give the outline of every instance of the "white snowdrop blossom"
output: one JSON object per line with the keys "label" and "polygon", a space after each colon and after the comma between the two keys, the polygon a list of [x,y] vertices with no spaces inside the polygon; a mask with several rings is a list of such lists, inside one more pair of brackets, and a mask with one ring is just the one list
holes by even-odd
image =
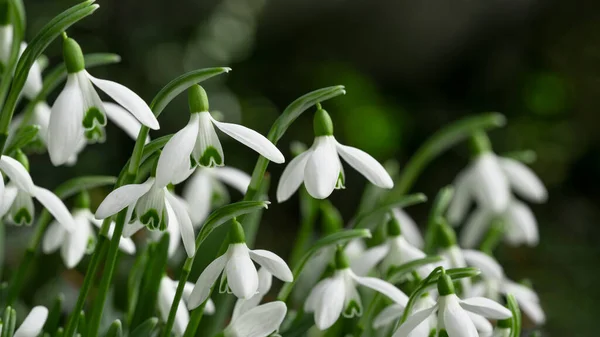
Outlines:
{"label": "white snowdrop blossom", "polygon": [[[111,81],[95,78],[86,71],[81,49],[75,40],[68,38],[63,41],[63,52],[68,74],[65,87],[59,95],[52,107],[48,130],[48,150],[52,163],[56,166],[67,163],[78,150],[86,141],[93,142],[104,140],[104,127],[107,121],[107,116],[113,120],[131,134],[139,129],[133,119],[137,119],[140,123],[152,129],[159,129],[158,121],[146,103],[136,94],[125,86]],[[99,88],[125,109],[116,109],[112,106],[105,105],[100,99],[93,85]]]}
{"label": "white snowdrop blossom", "polygon": [[[373,328],[378,329],[387,326],[395,322],[402,317],[405,307],[399,304],[392,304],[383,309],[375,318],[373,322]],[[437,318],[433,315],[431,315],[412,330],[408,336],[409,337],[429,337],[432,330],[436,328],[437,324]],[[414,312],[431,308],[436,305],[436,302],[429,294],[425,294],[418,298],[414,306]]]}
{"label": "white snowdrop blossom", "polygon": [[257,291],[255,295],[248,299],[239,298],[236,302],[234,307],[233,316],[238,316],[259,305],[263,298],[268,293],[271,288],[272,284],[272,276],[265,267],[261,267],[258,271],[258,287]]}
{"label": "white snowdrop blossom", "polygon": [[381,293],[392,300],[395,303],[406,306],[408,298],[403,292],[391,284],[378,278],[370,277],[362,277],[357,275],[350,269],[347,258],[341,249],[336,250],[336,269],[333,275],[320,281],[312,290],[306,300],[304,307],[305,312],[310,313],[314,313],[314,317],[316,325],[320,330],[325,330],[332,326],[338,319],[340,315],[348,318],[362,315],[363,308],[359,294],[357,290],[357,285],[361,285]]}
{"label": "white snowdrop blossom", "polygon": [[131,184],[122,186],[111,192],[103,201],[95,213],[96,219],[103,219],[113,215],[128,207],[128,217],[130,224],[124,228],[124,236],[128,237],[145,226],[152,230],[165,230],[170,226],[178,226],[181,238],[188,257],[194,256],[195,250],[195,238],[194,231],[185,202],[170,192],[165,185],[159,186],[154,177],[150,177],[143,184]]}
{"label": "white snowdrop blossom", "polygon": [[418,226],[414,220],[403,210],[399,208],[392,209],[392,213],[395,218],[400,225],[400,227],[403,237],[411,244],[419,249],[423,249],[424,245],[424,240],[422,236]]}
{"label": "white snowdrop blossom", "polygon": [[544,202],[547,198],[547,191],[544,185],[531,169],[517,160],[500,157],[490,152],[485,152],[474,159],[468,168],[459,174],[454,184],[455,193],[448,210],[448,219],[453,224],[458,224],[463,220],[469,208],[472,199],[476,199],[479,207],[493,213],[503,213],[511,203],[511,190],[526,199],[533,202]]}
{"label": "white snowdrop blossom", "polygon": [[[22,94],[28,99],[32,99],[35,98],[42,88],[42,79],[41,68],[37,59],[32,65],[30,69],[22,90]],[[7,25],[0,25],[0,63],[7,65],[10,57],[13,38],[13,26],[9,24]],[[21,42],[18,54],[20,58],[27,47],[27,43]]]}
{"label": "white snowdrop blossom", "polygon": [[20,225],[32,225],[35,212],[34,207],[33,198],[37,199],[62,226],[68,231],[75,229],[76,225],[69,211],[60,199],[52,192],[44,188],[35,185],[25,167],[18,161],[3,154],[0,158],[0,171],[8,176],[11,181],[5,187],[1,172],[0,175],[0,216],[6,216],[9,223]]}
{"label": "white snowdrop blossom", "polygon": [[[86,253],[89,254],[93,252],[96,240],[96,237],[93,228],[94,226],[98,228],[102,227],[102,221],[95,219],[89,209],[76,209],[73,213],[73,218],[75,222],[76,226],[73,230],[68,231],[56,221],[51,223],[45,233],[42,243],[42,249],[44,253],[49,254],[59,249],[63,260],[66,266],[70,269],[78,265]],[[119,248],[124,252],[128,254],[135,254],[136,250],[134,242],[130,239],[123,238],[119,242]],[[111,222],[108,233],[110,239],[114,231],[115,222]]]}
{"label": "white snowdrop blossom", "polygon": [[257,132],[241,125],[220,122],[213,118],[208,110],[208,99],[206,93],[200,85],[194,85],[189,90],[190,119],[187,125],[173,136],[166,144],[159,158],[157,166],[157,181],[161,184],[178,183],[186,179],[189,175],[191,170],[197,166],[212,167],[224,165],[224,154],[218,137],[215,131],[214,126],[236,140],[254,150],[267,159],[276,163],[283,163],[285,159],[279,150],[266,138]]}
{"label": "white snowdrop blossom", "polygon": [[[165,322],[167,322],[172,303],[175,297],[178,281],[172,280],[167,276],[163,276],[159,285],[158,302],[157,304],[161,318]],[[176,312],[173,330],[176,336],[182,336],[189,322],[189,313],[185,305],[193,288],[193,283],[186,282],[182,296]],[[215,313],[215,306],[213,301],[209,299],[204,309],[204,314],[211,315]]]}
{"label": "white snowdrop blossom", "polygon": [[229,202],[229,195],[225,183],[244,194],[247,190],[251,177],[246,173],[233,167],[219,167],[211,168],[199,167],[191,176],[184,187],[182,195],[190,207],[189,211],[192,222],[195,226],[200,226],[210,212],[212,208]]}
{"label": "white snowdrop blossom", "polygon": [[318,108],[314,120],[315,138],[311,148],[295,157],[284,170],[280,179],[277,190],[277,202],[287,201],[303,182],[310,196],[319,199],[325,199],[336,189],[344,188],[345,179],[342,165],[339,156],[376,186],[389,189],[393,187],[393,181],[381,164],[368,154],[360,149],[340,144],[333,135],[333,127],[331,119],[326,111]]}
{"label": "white snowdrop blossom", "polygon": [[275,301],[258,306],[238,315],[234,313],[230,324],[223,332],[223,337],[267,337],[278,330],[285,317],[287,310],[285,303],[281,301]]}
{"label": "white snowdrop blossom", "polygon": [[259,289],[259,275],[255,266],[254,261],[275,277],[285,282],[293,282],[293,275],[285,261],[275,254],[266,250],[252,250],[247,247],[242,226],[235,220],[230,233],[230,243],[226,252],[210,263],[199,276],[187,305],[190,310],[199,306],[210,296],[210,290],[217,279],[221,274],[220,292],[231,292],[237,297],[243,299],[251,299]]}
{"label": "white snowdrop blossom", "polygon": [[411,333],[437,311],[437,329],[438,333],[445,331],[449,337],[479,337],[478,327],[487,329],[483,333],[491,333],[492,330],[487,331],[491,325],[489,322],[485,323],[479,318],[486,320],[482,317],[497,320],[509,319],[512,315],[509,310],[496,302],[486,298],[480,297],[475,297],[462,300],[455,294],[454,287],[451,279],[446,274],[442,274],[438,281],[438,287],[439,297],[436,304],[429,308],[417,311],[411,314],[403,324],[394,332],[393,337],[403,337],[412,336]]}
{"label": "white snowdrop blossom", "polygon": [[[19,327],[12,336],[15,337],[37,337],[41,333],[48,316],[48,309],[43,306],[35,306],[31,311]],[[3,326],[1,321],[0,324],[0,334],[3,334]]]}

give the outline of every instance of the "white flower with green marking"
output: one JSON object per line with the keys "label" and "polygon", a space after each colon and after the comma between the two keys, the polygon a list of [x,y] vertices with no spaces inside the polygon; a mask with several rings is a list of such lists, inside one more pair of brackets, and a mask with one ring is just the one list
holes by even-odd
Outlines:
{"label": "white flower with green marking", "polygon": [[[86,71],[82,51],[76,41],[70,38],[65,38],[63,42],[63,54],[68,73],[67,81],[65,87],[56,100],[52,107],[48,130],[48,150],[52,163],[57,166],[67,163],[78,151],[82,143],[103,141],[105,136],[104,128],[107,121],[107,116],[121,126],[126,125],[126,130],[131,129],[130,133],[139,130],[133,119],[152,129],[159,129],[158,121],[146,103],[136,94],[125,86],[111,81],[95,78]],[[95,89],[94,84],[119,104],[123,109],[117,109],[102,102]]]}
{"label": "white flower with green marking", "polygon": [[247,247],[243,229],[239,223],[234,220],[230,235],[228,250],[209,264],[198,278],[188,303],[188,309],[193,309],[199,306],[208,298],[211,289],[219,276],[221,276],[219,288],[220,292],[231,292],[238,298],[249,300],[254,297],[259,289],[259,274],[254,264],[254,261],[275,277],[285,282],[293,282],[293,274],[284,260],[272,252],[264,250],[252,250]]}
{"label": "white flower with green marking", "polygon": [[293,194],[303,183],[311,196],[318,199],[325,199],[336,189],[344,188],[345,182],[345,176],[339,156],[376,186],[389,189],[393,187],[393,181],[382,165],[367,153],[356,148],[340,144],[333,135],[333,124],[329,115],[325,110],[319,108],[316,113],[313,124],[315,137],[313,145],[307,150],[294,158],[285,169],[280,179],[277,190],[277,202],[283,202],[290,198]]}
{"label": "white flower with green marking", "polygon": [[284,319],[287,312],[286,304],[281,301],[276,301],[257,306],[236,316],[235,312],[230,323],[223,332],[223,337],[266,337],[271,335],[278,330]]}
{"label": "white flower with green marking", "polygon": [[[392,304],[383,309],[375,318],[373,322],[373,328],[378,329],[393,324],[402,317],[405,307],[404,305],[398,304]],[[408,337],[429,337],[431,333],[437,326],[437,317],[431,315],[412,330]],[[431,308],[437,304],[430,294],[426,293],[416,300],[413,310],[418,311]]]}

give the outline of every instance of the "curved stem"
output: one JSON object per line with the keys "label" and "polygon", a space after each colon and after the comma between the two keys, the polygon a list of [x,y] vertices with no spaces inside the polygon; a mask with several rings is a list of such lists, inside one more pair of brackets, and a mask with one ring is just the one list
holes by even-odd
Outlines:
{"label": "curved stem", "polygon": [[185,262],[180,276],[179,281],[173,301],[170,310],[167,321],[163,330],[162,337],[170,337],[176,314],[177,311],[180,304],[184,288],[192,268],[194,260],[193,256],[192,258],[187,258]]}

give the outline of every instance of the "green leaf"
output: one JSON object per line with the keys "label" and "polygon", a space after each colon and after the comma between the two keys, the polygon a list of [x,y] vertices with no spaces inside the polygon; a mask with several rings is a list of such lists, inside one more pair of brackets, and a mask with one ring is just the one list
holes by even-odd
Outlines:
{"label": "green leaf", "polygon": [[519,337],[521,332],[522,321],[521,312],[518,304],[514,295],[508,293],[507,298],[507,305],[512,314],[512,318],[511,322],[512,324],[510,337]]}
{"label": "green leaf", "polygon": [[350,230],[346,230],[328,235],[315,242],[311,247],[304,255],[293,269],[294,280],[292,282],[284,284],[278,295],[278,300],[286,302],[288,297],[300,274],[310,259],[315,253],[324,248],[330,246],[344,243],[354,239],[363,238],[371,238],[371,232],[367,229],[352,229]]}
{"label": "green leaf", "polygon": [[127,321],[130,327],[134,316],[136,305],[138,302],[140,292],[141,284],[143,277],[145,271],[147,267],[149,259],[149,253],[151,245],[146,245],[143,252],[137,254],[134,264],[130,270],[127,282]]}
{"label": "green leaf", "polygon": [[149,318],[141,324],[136,328],[129,335],[129,337],[145,337],[152,336],[153,331],[156,327],[158,323],[158,318],[154,317],[150,317],[152,318]]}
{"label": "green leaf", "polygon": [[505,124],[505,117],[499,113],[487,113],[479,115],[465,118],[448,125],[443,128],[430,137],[416,152],[410,159],[403,169],[400,178],[397,180],[393,189],[388,195],[388,200],[396,198],[405,194],[408,192],[426,165],[442,153],[462,141],[466,139],[475,131],[500,127]]}
{"label": "green leaf", "polygon": [[123,333],[122,330],[122,326],[121,321],[117,319],[111,324],[105,336],[106,337],[122,337]]}
{"label": "green leaf", "polygon": [[502,157],[510,158],[524,163],[526,164],[530,164],[534,163],[537,159],[537,153],[533,150],[523,150],[519,151],[513,151],[501,154]]}
{"label": "green leaf", "polygon": [[87,333],[87,322],[85,312],[82,310],[79,315],[77,327],[77,333],[82,336],[86,335]]}
{"label": "green leaf", "polygon": [[102,186],[114,184],[116,182],[116,178],[112,176],[84,176],[71,179],[65,182],[55,189],[54,192],[60,199],[65,199],[74,195],[82,191],[91,189]]}
{"label": "green leaf", "polygon": [[14,333],[16,326],[16,312],[13,308],[9,307],[7,307],[4,311],[4,316],[2,328],[2,332],[1,337],[12,337]]}
{"label": "green leaf", "polygon": [[62,313],[62,306],[65,299],[63,294],[59,293],[49,311],[47,319],[44,325],[43,331],[51,335],[54,335],[58,328],[60,321]]}
{"label": "green leaf", "polygon": [[362,214],[355,220],[354,224],[354,228],[368,228],[373,229],[380,223],[382,218],[393,208],[404,208],[416,204],[425,202],[427,198],[424,194],[420,193],[413,194],[399,197],[395,201],[387,203],[387,204],[367,213]]}
{"label": "green leaf", "polygon": [[437,232],[437,227],[438,221],[436,220],[440,217],[443,217],[452,199],[454,191],[451,186],[446,186],[439,191],[434,201],[432,208],[428,217],[428,221],[425,236],[425,244],[424,251],[429,254],[433,252],[435,244],[435,236]]}
{"label": "green leaf", "polygon": [[6,147],[5,153],[10,154],[17,150],[22,148],[29,144],[30,142],[34,141],[38,134],[40,127],[37,125],[29,125],[18,129],[18,130],[16,135]]}
{"label": "green leaf", "polygon": [[386,280],[390,283],[395,284],[401,281],[405,276],[409,274],[414,270],[422,266],[439,262],[443,260],[443,258],[439,256],[430,256],[423,258],[412,261],[393,268],[389,272]]}

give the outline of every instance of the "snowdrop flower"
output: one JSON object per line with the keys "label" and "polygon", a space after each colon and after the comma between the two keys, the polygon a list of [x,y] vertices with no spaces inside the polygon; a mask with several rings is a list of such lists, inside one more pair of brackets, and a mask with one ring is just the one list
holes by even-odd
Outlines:
{"label": "snowdrop flower", "polygon": [[336,264],[336,269],[333,275],[319,282],[312,290],[305,302],[304,309],[308,314],[314,312],[314,317],[316,325],[320,330],[325,330],[332,326],[338,319],[342,313],[345,317],[353,317],[362,315],[362,306],[359,293],[356,288],[358,284],[369,288],[381,293],[389,298],[396,303],[405,306],[408,300],[407,296],[400,290],[389,283],[379,279],[371,277],[362,277],[358,276],[350,269],[348,260],[340,247],[336,252],[335,262]]}
{"label": "snowdrop flower", "polygon": [[[42,70],[38,61],[36,60],[32,65],[30,69],[23,88],[21,93],[28,99],[34,99],[39,93],[42,89],[43,85],[42,80]],[[27,47],[27,43],[21,42],[19,54],[21,56]]]}
{"label": "snowdrop flower", "polygon": [[400,225],[400,228],[403,236],[409,243],[418,248],[421,249],[424,247],[424,240],[418,227],[415,221],[403,210],[399,208],[392,209],[392,214]]}
{"label": "snowdrop flower", "polygon": [[[395,216],[391,216],[387,223],[388,233],[388,239],[382,244],[368,249],[362,256],[351,263],[352,270],[358,275],[366,275],[372,269],[381,262],[381,269],[386,276],[391,267],[403,265],[403,264],[426,257],[426,254],[409,243],[402,234],[401,225]],[[427,277],[434,268],[429,265],[418,267],[417,272],[421,278]]]}
{"label": "snowdrop flower", "polygon": [[[418,327],[436,311],[438,312],[437,327],[438,333],[446,332],[449,337],[479,337],[475,321],[481,316],[497,320],[511,318],[511,312],[506,308],[496,302],[486,298],[480,297],[469,298],[465,300],[461,300],[455,293],[454,286],[451,278],[444,273],[439,276],[438,287],[439,296],[438,301],[433,307],[412,313],[393,335],[393,337],[401,337],[412,336],[409,334]],[[468,315],[469,313],[474,314],[479,316]]]}
{"label": "snowdrop flower", "polygon": [[[384,327],[396,322],[402,315],[405,307],[399,304],[392,304],[383,309],[375,318],[373,322],[373,328],[378,329]],[[431,315],[417,326],[408,336],[411,337],[426,337],[430,336],[431,331],[437,327],[437,319],[435,316]],[[428,294],[423,294],[415,303],[413,311],[418,311],[431,308],[436,305],[436,301]]]}
{"label": "snowdrop flower", "polygon": [[166,185],[158,185],[155,178],[151,176],[143,184],[131,184],[122,186],[111,192],[103,201],[95,213],[96,219],[103,219],[113,215],[128,207],[127,219],[130,219],[130,225],[125,227],[123,236],[128,237],[145,226],[149,229],[164,231],[170,226],[178,226],[181,237],[188,257],[192,257],[195,252],[195,239],[194,230],[185,203],[169,191]]}
{"label": "snowdrop flower", "polygon": [[197,166],[212,167],[224,165],[224,155],[221,145],[214,128],[215,127],[231,137],[254,150],[267,159],[276,163],[283,163],[285,159],[279,150],[266,138],[257,132],[241,125],[219,122],[210,115],[207,95],[203,88],[197,84],[189,88],[189,107],[191,112],[190,119],[187,125],[170,139],[165,146],[159,158],[157,166],[157,179],[160,184],[177,183],[182,181],[189,176],[190,170]]}
{"label": "snowdrop flower", "polygon": [[242,193],[246,192],[251,179],[249,175],[242,171],[231,167],[221,167],[209,168],[199,167],[190,178],[184,188],[182,195],[190,207],[190,217],[194,225],[200,226],[214,206],[216,200],[220,200],[219,204],[226,204],[229,200],[229,196],[225,184],[229,185]]}
{"label": "snowdrop flower", "polygon": [[261,267],[258,271],[258,286],[257,293],[249,299],[238,298],[234,307],[233,316],[238,316],[259,305],[262,300],[266,294],[270,291],[272,284],[272,276],[265,267]]}
{"label": "snowdrop flower", "polygon": [[[11,182],[5,186],[2,177],[0,173],[0,216],[7,216],[9,222],[18,225],[32,225],[35,212],[32,198],[36,198],[63,227],[68,231],[72,231],[76,226],[75,222],[67,208],[60,199],[52,192],[44,188],[34,185],[26,167],[20,162],[3,154],[0,158],[0,170],[10,178]],[[28,166],[26,157],[20,151],[18,155]]]}
{"label": "snowdrop flower", "polygon": [[275,301],[258,306],[238,315],[233,314],[231,322],[228,327],[224,329],[222,336],[227,337],[265,337],[269,336],[274,332],[278,330],[285,317],[287,310],[285,303],[281,301]]}
{"label": "snowdrop flower", "polygon": [[[440,219],[442,220],[437,224],[438,228],[438,235],[437,237],[439,241],[440,253],[444,260],[442,262],[443,267],[447,269],[452,268],[462,268],[467,267],[467,263],[463,254],[463,250],[457,245],[456,239],[456,235],[453,229],[446,223],[444,219]],[[469,293],[471,285],[471,280],[468,278],[461,278],[459,281],[462,293]]]}
{"label": "snowdrop flower", "polygon": [[[95,219],[93,214],[86,208],[80,208],[73,211],[73,216],[76,226],[73,230],[68,231],[56,221],[52,222],[45,233],[42,244],[42,249],[44,253],[48,254],[52,253],[60,248],[62,257],[66,267],[70,269],[79,264],[85,254],[89,254],[93,252],[96,240],[95,234],[93,228],[94,226],[98,228],[102,227],[102,221]],[[119,248],[124,252],[128,254],[135,254],[136,248],[134,242],[130,239],[121,239],[119,242]],[[109,237],[112,237],[115,225],[112,221],[109,228]]]}
{"label": "snowdrop flower", "polygon": [[510,202],[511,189],[522,197],[534,202],[544,202],[547,198],[547,192],[543,184],[531,169],[520,162],[513,159],[500,157],[491,152],[489,141],[484,132],[473,135],[473,144],[477,155],[469,167],[459,174],[454,184],[455,188],[455,193],[448,210],[448,219],[453,225],[461,222],[468,211],[471,200],[475,198],[479,207],[495,213],[500,213],[505,211]]}
{"label": "snowdrop flower", "polygon": [[499,214],[496,214],[485,209],[477,209],[467,218],[464,228],[461,233],[460,242],[463,247],[470,248],[474,247],[481,242],[495,220],[500,221],[503,227],[504,241],[513,246],[523,244],[531,246],[537,245],[539,241],[539,236],[537,222],[533,213],[527,205],[513,198],[509,203],[505,211]]}
{"label": "snowdrop flower", "polygon": [[[131,119],[130,114],[142,124],[152,129],[159,129],[158,121],[146,103],[136,94],[126,87],[118,83],[93,77],[86,71],[82,51],[76,41],[70,38],[65,38],[63,42],[63,54],[68,73],[67,81],[65,87],[56,100],[52,108],[48,130],[48,150],[52,163],[56,166],[66,163],[76,152],[81,143],[87,141],[94,142],[104,140],[104,129],[107,119],[107,115],[119,124],[130,123]],[[109,107],[108,109],[100,99],[93,85],[98,87],[112,98],[125,109],[115,110]]]}
{"label": "snowdrop flower", "polygon": [[[159,285],[158,302],[158,307],[162,320],[166,323],[173,302],[178,284],[178,281],[172,280],[167,276],[163,276]],[[173,327],[173,331],[176,336],[182,336],[189,322],[189,314],[184,303],[188,300],[190,294],[193,288],[193,283],[186,282],[182,296],[176,312],[175,321]],[[209,299],[204,309],[204,314],[209,315],[214,314],[215,310],[214,302]]]}
{"label": "snowdrop flower", "polygon": [[246,245],[244,232],[242,226],[237,221],[233,221],[233,226],[230,232],[229,246],[225,254],[221,255],[207,266],[198,279],[188,302],[188,308],[191,310],[201,305],[209,296],[210,290],[218,277],[222,274],[221,280],[221,284],[219,288],[221,292],[230,291],[238,298],[249,299],[253,297],[259,289],[259,276],[253,261],[259,264],[275,277],[285,282],[293,282],[293,274],[283,259],[269,251],[263,250],[250,250]]}
{"label": "snowdrop flower", "polygon": [[[12,336],[15,337],[37,337],[41,333],[48,316],[48,309],[43,306],[35,306],[32,310]],[[2,324],[0,321],[0,333],[3,333]]]}
{"label": "snowdrop flower", "polygon": [[386,170],[375,159],[365,152],[356,148],[340,144],[333,135],[333,124],[328,113],[319,106],[313,121],[315,139],[313,145],[306,151],[295,157],[284,170],[277,189],[277,202],[282,202],[290,198],[303,182],[309,194],[318,199],[325,199],[336,189],[344,188],[344,174],[342,165],[339,157],[341,156],[347,163],[358,171],[376,186],[384,188],[393,188],[393,182]]}

